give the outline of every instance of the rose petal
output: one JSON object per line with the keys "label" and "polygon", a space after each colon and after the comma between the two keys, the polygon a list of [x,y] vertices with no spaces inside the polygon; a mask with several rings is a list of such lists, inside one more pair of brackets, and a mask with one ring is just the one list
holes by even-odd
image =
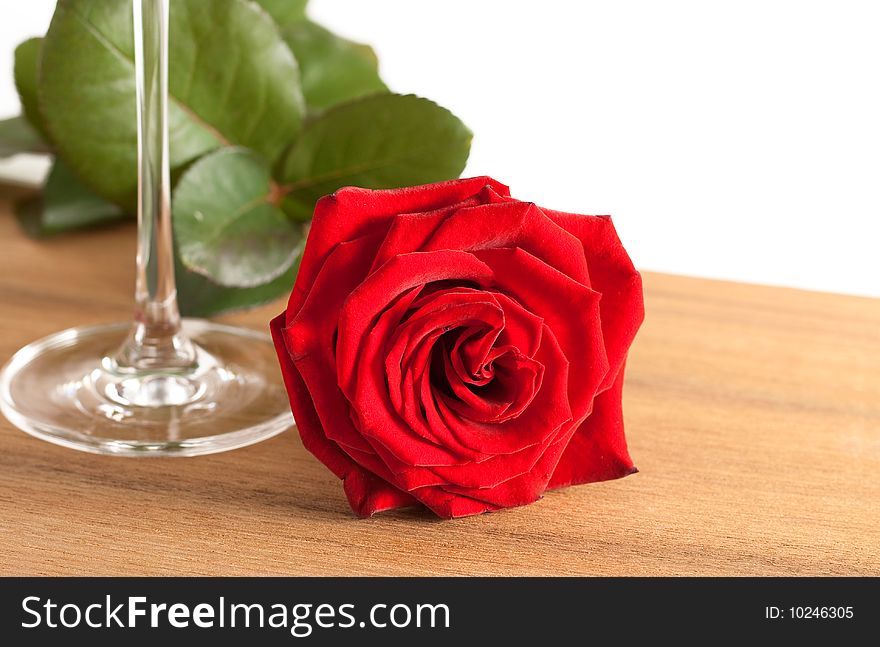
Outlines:
{"label": "rose petal", "polygon": [[486,184],[476,193],[458,202],[445,203],[442,207],[428,211],[417,211],[413,213],[401,213],[392,218],[385,238],[377,253],[372,269],[377,269],[388,260],[398,254],[419,251],[440,225],[452,214],[462,208],[505,201],[514,201],[508,194],[499,192],[496,184]]}
{"label": "rose petal", "polygon": [[[412,381],[413,366],[419,373],[431,363],[431,358],[442,350],[442,343],[437,347],[438,340],[455,330],[463,328],[481,330],[484,337],[490,343],[496,339],[504,324],[504,314],[493,293],[467,289],[435,293],[429,301],[419,300],[421,306],[415,309],[409,319],[396,330],[388,341],[386,348],[385,367],[390,391],[401,390],[401,401],[413,396]],[[401,373],[410,379],[400,380]]]}
{"label": "rose petal", "polygon": [[[432,466],[428,468],[408,468],[397,473],[398,485],[422,502],[426,496],[426,487],[431,486],[441,487],[451,492],[464,493],[483,500],[484,493],[501,486],[505,483],[534,471],[535,464],[541,460],[548,447],[561,432],[568,432],[571,428],[571,424],[567,422],[558,428],[551,430],[550,443],[532,445],[514,453],[492,456],[479,463],[473,462],[448,466]],[[549,471],[543,481],[542,490],[550,477]]]}
{"label": "rose petal", "polygon": [[[482,502],[491,507],[510,507],[528,504],[538,500],[546,490],[552,473],[568,443],[571,436],[571,429],[567,427],[560,430],[558,437],[545,451],[531,469],[516,477],[489,489],[479,489],[461,488],[451,485],[442,486],[446,492],[467,496]],[[425,498],[420,492],[416,491],[415,495],[423,504]]]}
{"label": "rose petal", "polygon": [[443,370],[447,381],[456,397],[451,397],[444,393],[438,394],[450,408],[461,416],[478,423],[499,424],[520,415],[533,400],[543,381],[544,365],[531,358],[523,355],[513,347],[494,348],[487,358],[493,374],[485,383],[476,385],[468,378],[462,379],[461,373],[454,368],[448,352],[443,352]]}
{"label": "rose petal", "polygon": [[351,397],[361,343],[379,316],[395,298],[413,288],[434,282],[450,281],[469,282],[487,287],[490,283],[494,274],[487,265],[468,253],[455,250],[442,250],[437,252],[404,254],[394,257],[373,273],[350,294],[339,313],[339,337],[336,352],[340,387]]}
{"label": "rose petal", "polygon": [[544,328],[544,319],[524,308],[522,304],[509,296],[493,289],[494,298],[502,308],[504,315],[504,326],[496,341],[496,345],[512,346],[518,349],[527,356],[533,357],[540,345]]}
{"label": "rose petal", "polygon": [[444,369],[458,381],[477,386],[487,385],[492,379],[494,375],[494,369],[488,361],[502,328],[488,330],[483,326],[474,326],[456,331],[455,339],[450,349],[448,341],[443,346]]}
{"label": "rose petal", "polygon": [[515,247],[520,248],[583,285],[590,287],[590,277],[582,243],[577,238],[546,216],[542,210],[532,203],[509,201],[492,204],[458,209],[441,223],[435,233],[426,241],[420,250],[457,249],[468,251]]}
{"label": "rose petal", "polygon": [[508,187],[488,177],[477,177],[427,185],[378,191],[351,187],[342,188],[333,194],[320,199],[317,203],[297,277],[287,308],[296,312],[311,290],[316,277],[327,257],[336,245],[377,231],[386,232],[394,216],[398,214],[433,210],[462,201],[481,192],[488,185],[498,194],[509,196]]}
{"label": "rose petal", "polygon": [[609,363],[609,371],[599,390],[603,391],[611,386],[625,360],[626,354],[644,318],[644,307],[641,277],[635,269],[618,236],[610,218],[606,216],[585,216],[544,209],[548,217],[575,236],[582,242],[588,262],[592,287],[603,296],[600,310],[603,334]]}
{"label": "rose petal", "polygon": [[370,445],[350,422],[347,402],[337,383],[334,338],[337,332],[336,321],[340,307],[351,292],[358,284],[369,263],[370,257],[367,252],[378,245],[378,236],[372,235],[338,245],[330,255],[316,278],[314,286],[297,315],[289,322],[284,332],[291,356],[313,399],[327,437],[343,445],[369,452]]}
{"label": "rose petal", "polygon": [[350,472],[344,479],[344,491],[354,512],[362,517],[368,517],[382,511],[410,506],[417,503],[412,496],[394,487],[384,480],[362,469],[358,469]]}
{"label": "rose petal", "polygon": [[599,395],[595,401],[593,411],[574,433],[559,462],[548,485],[548,489],[553,489],[578,484],[619,478],[637,472],[629,455],[625,438],[622,411],[622,388],[624,380],[624,370],[622,366],[611,388]]}
{"label": "rose petal", "polygon": [[544,318],[547,328],[554,333],[565,356],[570,363],[569,396],[574,419],[582,419],[590,410],[593,399],[608,370],[608,366],[600,316],[600,294],[555,269],[522,249],[501,249],[481,250],[473,252],[476,257],[483,261],[493,270],[495,287],[501,292],[517,299],[528,311]]}
{"label": "rose petal", "polygon": [[290,356],[286,344],[284,330],[286,317],[283,313],[271,321],[270,328],[279,358],[282,374],[291,403],[291,407],[303,445],[338,477],[344,481],[344,487],[353,510],[363,517],[382,510],[408,506],[417,503],[413,497],[375,476],[360,466],[341,450],[337,444],[327,438],[308,391]]}
{"label": "rose petal", "polygon": [[431,493],[422,503],[439,517],[449,519],[470,516],[498,510],[501,506],[495,506],[468,496],[446,492],[440,488],[431,488]]}
{"label": "rose petal", "polygon": [[446,250],[439,252],[401,255],[390,260],[353,291],[346,301],[339,316],[339,331],[336,352],[337,382],[350,401],[358,422],[358,429],[384,459],[383,449],[392,456],[409,465],[454,463],[463,460],[447,448],[428,442],[413,431],[394,410],[385,383],[385,359],[382,343],[363,343],[371,337],[368,331],[391,300],[410,289],[427,283],[452,279],[486,284],[491,278],[491,273],[486,266],[471,255],[463,252]]}
{"label": "rose petal", "polygon": [[535,357],[545,368],[542,384],[530,406],[519,416],[499,424],[486,424],[464,421],[441,400],[437,401],[436,418],[432,409],[427,409],[432,427],[446,426],[453,433],[459,442],[489,455],[504,455],[516,452],[533,445],[546,444],[560,426],[575,419],[567,396],[570,367],[554,334],[546,328],[541,347]]}
{"label": "rose petal", "polygon": [[449,426],[464,438],[491,449],[495,454],[482,460],[447,466],[431,466],[423,469],[402,464],[393,468],[402,489],[411,490],[413,495],[421,501],[429,494],[422,490],[427,486],[455,485],[471,488],[491,488],[531,470],[545,452],[548,444],[555,442],[561,430],[570,430],[574,428],[566,397],[567,363],[551,332],[546,331],[544,336],[546,347],[542,346],[539,358],[550,366],[545,384],[536,397],[543,400],[535,403],[520,418],[501,425],[486,425],[464,424],[457,426],[457,416],[438,401],[436,410],[429,408],[427,412],[432,428],[438,429]]}
{"label": "rose petal", "polygon": [[[395,411],[409,426],[423,436],[448,448],[454,453],[461,453],[460,460],[480,459],[481,455],[459,445],[452,439],[429,426],[421,412],[422,404],[414,385],[414,376],[420,376],[431,363],[431,357],[438,349],[438,340],[447,334],[447,330],[465,326],[482,326],[488,337],[495,337],[503,324],[503,314],[492,293],[467,289],[459,291],[438,293],[428,302],[418,300],[423,304],[388,338],[384,352],[385,375],[389,395]],[[370,353],[372,348],[364,352]]]}

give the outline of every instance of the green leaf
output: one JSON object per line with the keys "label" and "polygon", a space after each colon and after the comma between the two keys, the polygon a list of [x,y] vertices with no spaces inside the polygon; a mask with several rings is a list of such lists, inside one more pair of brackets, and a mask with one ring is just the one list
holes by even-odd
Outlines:
{"label": "green leaf", "polygon": [[14,79],[16,88],[18,92],[24,114],[30,124],[45,138],[45,132],[37,102],[37,81],[40,52],[43,38],[34,37],[23,42],[15,49],[14,58]]}
{"label": "green leaf", "polygon": [[18,116],[0,121],[0,158],[23,153],[49,153],[49,148],[42,139],[37,131],[31,126],[26,118],[22,116]]}
{"label": "green leaf", "polygon": [[179,305],[182,315],[190,317],[210,317],[230,311],[253,308],[275,300],[290,293],[296,277],[296,264],[271,282],[252,288],[231,288],[219,286],[200,274],[188,270],[177,257],[176,264],[176,276]]}
{"label": "green leaf", "polygon": [[172,3],[171,25],[171,60],[170,93],[180,102],[222,134],[230,143],[243,145],[260,153],[271,161],[276,160],[299,131],[305,108],[299,81],[299,70],[293,54],[281,38],[273,21],[251,2],[244,0],[226,0],[222,2],[207,2],[203,0],[176,0]]}
{"label": "green leaf", "polygon": [[283,160],[279,173],[287,195],[282,206],[289,216],[299,219],[308,219],[318,198],[347,184],[370,188],[389,188],[434,182],[457,177],[463,169],[468,156],[472,135],[469,129],[449,111],[428,100],[409,95],[384,94],[368,97],[337,106],[308,123]]}
{"label": "green leaf", "polygon": [[56,159],[45,184],[41,196],[23,201],[16,205],[17,214],[25,231],[32,236],[47,236],[71,230],[94,226],[120,220],[128,217],[121,208],[96,196],[80,182],[60,159]]}
{"label": "green leaf", "polygon": [[[132,12],[131,3],[124,0],[61,0],[57,5],[49,30],[44,40],[39,91],[45,124],[61,154],[87,183],[105,198],[132,208],[135,204],[137,185],[136,120]],[[169,124],[172,166],[178,166],[220,145],[219,137],[204,123],[191,117],[176,101],[169,101]]]}
{"label": "green leaf", "polygon": [[[274,160],[297,133],[304,110],[296,62],[270,17],[249,1],[206,2],[199,0],[177,0],[171,3],[170,37],[169,122],[172,168],[176,168],[228,142],[244,144]],[[136,128],[132,12],[130,0],[60,0],[43,45],[39,93],[44,122],[62,156],[88,185],[104,197],[122,205],[133,206],[136,192]]]}
{"label": "green leaf", "polygon": [[221,286],[232,287],[251,287],[267,283],[284,273],[300,254],[302,238],[300,225],[290,221],[278,207],[270,203],[271,179],[268,165],[248,150],[239,148],[225,148],[203,157],[184,173],[175,189],[173,202],[174,224],[180,258],[187,268],[208,277]]}
{"label": "green leaf", "polygon": [[294,53],[300,65],[303,94],[309,107],[321,109],[367,94],[388,91],[378,74],[378,62],[375,54],[369,46],[345,39],[310,21],[302,21],[284,29],[282,35]]}
{"label": "green leaf", "polygon": [[306,19],[305,12],[307,0],[256,0],[256,2],[266,10],[280,27],[284,27]]}

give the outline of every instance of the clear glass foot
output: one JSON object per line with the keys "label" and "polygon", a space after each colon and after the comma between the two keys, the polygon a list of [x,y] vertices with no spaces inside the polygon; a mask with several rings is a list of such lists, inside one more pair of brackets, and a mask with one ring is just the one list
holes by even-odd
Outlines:
{"label": "clear glass foot", "polygon": [[242,447],[276,435],[294,424],[270,337],[253,331],[202,320],[183,320],[183,332],[196,353],[191,365],[169,369],[135,369],[120,366],[115,358],[131,332],[130,322],[68,329],[32,343],[17,352],[0,373],[0,409],[11,422],[32,435],[60,445],[96,453],[132,456],[189,456],[207,454]]}

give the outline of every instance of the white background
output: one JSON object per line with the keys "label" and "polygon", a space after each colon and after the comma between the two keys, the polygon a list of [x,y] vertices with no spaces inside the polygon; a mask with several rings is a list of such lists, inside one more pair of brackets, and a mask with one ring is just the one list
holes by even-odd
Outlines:
{"label": "white background", "polygon": [[[880,294],[880,2],[751,0],[728,1],[420,0],[311,0],[310,16],[342,34],[375,45],[384,77],[394,91],[422,94],[455,111],[476,133],[467,175],[488,174],[510,185],[514,196],[559,209],[588,213],[611,213],[637,266],[646,269],[868,295]],[[18,112],[11,74],[13,46],[23,38],[46,31],[54,0],[0,1],[0,116]]]}

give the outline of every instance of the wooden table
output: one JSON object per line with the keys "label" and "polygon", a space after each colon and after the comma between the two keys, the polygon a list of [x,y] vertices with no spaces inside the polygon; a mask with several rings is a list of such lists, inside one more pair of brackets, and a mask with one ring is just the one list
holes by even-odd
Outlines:
{"label": "wooden table", "polygon": [[[123,459],[78,453],[31,438],[0,418],[0,574],[126,574],[485,575],[554,574],[667,575],[880,574],[880,301],[646,273],[647,320],[631,354],[624,402],[630,448],[641,472],[626,479],[553,492],[533,506],[443,523],[416,509],[359,520],[350,513],[339,482],[303,448],[295,432],[228,454],[190,459]],[[0,205],[0,362],[28,341],[69,326],[125,319],[129,314],[135,229],[129,226],[35,242],[21,235],[6,203]],[[263,330],[279,304],[228,319]]]}

